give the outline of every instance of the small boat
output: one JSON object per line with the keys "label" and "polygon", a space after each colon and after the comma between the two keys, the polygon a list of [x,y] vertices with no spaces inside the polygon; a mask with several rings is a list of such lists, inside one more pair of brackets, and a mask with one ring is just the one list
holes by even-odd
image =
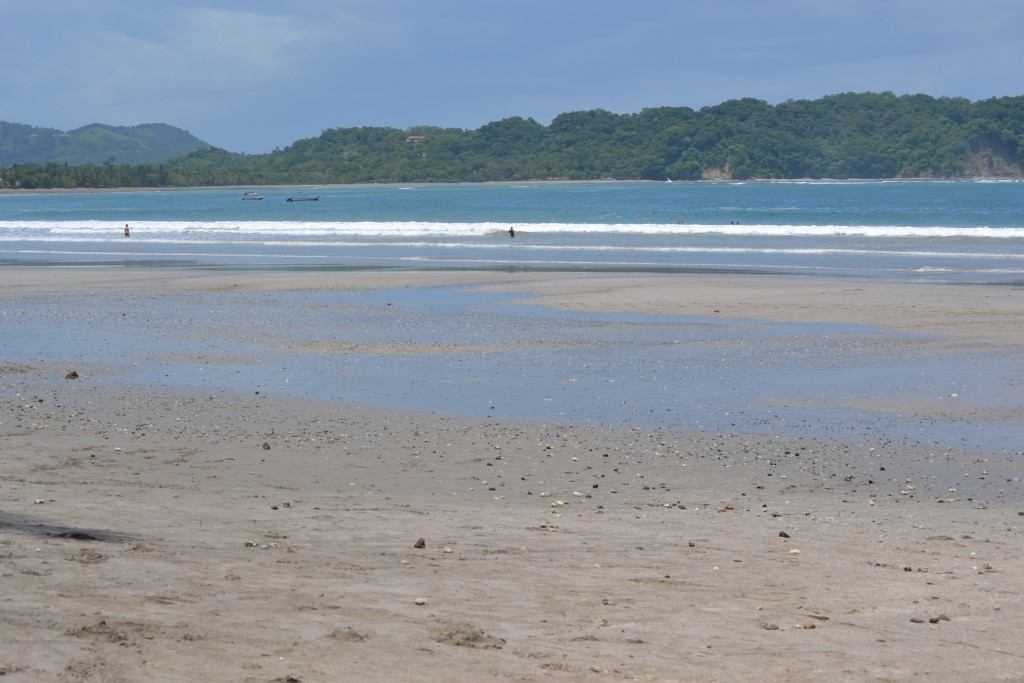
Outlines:
{"label": "small boat", "polygon": [[288,197],[286,201],[290,202],[311,201],[317,201],[321,198],[318,196],[312,196],[298,195],[294,196]]}
{"label": "small boat", "polygon": [[264,196],[258,194],[255,192],[251,191],[249,192],[245,192],[242,198],[244,200],[260,200],[264,199]]}

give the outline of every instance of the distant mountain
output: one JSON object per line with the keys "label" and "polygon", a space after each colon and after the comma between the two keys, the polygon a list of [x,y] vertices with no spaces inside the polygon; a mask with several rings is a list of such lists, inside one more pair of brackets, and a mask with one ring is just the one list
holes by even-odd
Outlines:
{"label": "distant mountain", "polygon": [[176,127],[164,124],[144,124],[133,126],[113,126],[101,124],[92,124],[70,131],[66,131],[5,122],[0,122],[0,167],[9,167],[15,164],[40,163],[56,163],[73,165],[113,163],[118,165],[127,164],[161,163],[197,150],[209,148],[209,144]]}
{"label": "distant mountain", "polygon": [[694,110],[687,107],[655,107],[623,115],[600,109],[559,113],[548,126],[516,116],[489,123],[476,130],[423,126],[407,129],[384,127],[334,128],[267,154],[245,155],[214,148],[174,127],[154,124],[123,128],[95,125],[67,133],[0,123],[0,188],[157,187],[252,185],[623,179],[652,180],[743,180],[885,178],[953,178],[976,177],[1024,178],[1024,95],[981,100],[871,92],[830,95],[816,100],[791,100],[775,105],[748,97]]}

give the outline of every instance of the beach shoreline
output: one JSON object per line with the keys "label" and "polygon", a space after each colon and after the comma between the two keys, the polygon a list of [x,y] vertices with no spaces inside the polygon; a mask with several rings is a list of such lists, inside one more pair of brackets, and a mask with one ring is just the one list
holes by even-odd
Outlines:
{"label": "beach shoreline", "polygon": [[[1024,551],[1020,453],[980,453],[856,438],[815,439],[774,431],[758,433],[514,420],[395,409],[197,385],[190,390],[122,383],[109,371],[65,358],[0,360],[1,544],[6,589],[0,616],[0,671],[10,680],[173,680],[730,681],[741,675],[771,681],[866,680],[1014,680],[1024,662]],[[869,325],[901,344],[899,335],[926,336],[935,353],[1019,353],[1024,309],[1016,288],[857,282],[807,278],[451,272],[216,272],[183,269],[37,268],[4,268],[0,304],[10,321],[23,299],[50,301],[63,330],[84,324],[59,303],[73,295],[120,292],[125,315],[136,315],[132,296],[276,292],[389,290],[397,294],[427,287],[465,286],[556,310]],[[197,304],[192,316],[215,315]]]}
{"label": "beach shoreline", "polygon": [[[574,185],[619,183],[624,184],[663,184],[666,180],[621,179],[596,178],[581,180],[555,179],[535,179],[515,181],[468,181],[444,183],[419,182],[337,183],[313,184],[261,184],[239,185],[128,187],[36,188],[0,188],[0,195],[83,193],[156,192],[226,190],[272,190],[325,189],[420,186],[458,187],[535,184],[556,185]],[[997,182],[1024,182],[1021,176],[969,176],[950,178],[919,177],[883,178],[792,178],[788,179],[754,178],[741,180],[712,178],[697,180],[672,180],[671,183],[708,185],[723,184],[748,184],[833,183],[910,183],[933,182],[941,183],[990,181]]]}

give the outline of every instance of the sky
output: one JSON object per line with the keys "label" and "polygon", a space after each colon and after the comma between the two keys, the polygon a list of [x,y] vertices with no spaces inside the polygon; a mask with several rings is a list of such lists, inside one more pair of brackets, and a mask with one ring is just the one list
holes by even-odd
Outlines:
{"label": "sky", "polygon": [[92,123],[129,126],[160,122],[179,127],[212,145],[235,152],[264,153],[333,128],[384,126],[405,129],[420,125],[472,129],[515,115],[547,125],[560,113],[600,108],[623,115],[662,106],[699,108],[749,96],[773,104],[846,92],[884,92],[983,99],[1024,94],[1024,0],[503,0],[156,0],[0,0],[0,120],[67,131]]}

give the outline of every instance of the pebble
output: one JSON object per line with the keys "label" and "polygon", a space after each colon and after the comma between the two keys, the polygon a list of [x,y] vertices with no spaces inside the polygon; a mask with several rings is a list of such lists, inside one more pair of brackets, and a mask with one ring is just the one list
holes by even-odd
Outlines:
{"label": "pebble", "polygon": [[780,531],[779,533],[779,537],[784,538],[790,538],[790,536],[787,532],[783,531]]}
{"label": "pebble", "polygon": [[427,604],[427,600],[421,597],[414,600],[414,604],[419,606],[423,606]]}
{"label": "pebble", "polygon": [[425,539],[421,537],[422,538],[418,538],[414,544],[414,548],[420,549],[425,548]]}

